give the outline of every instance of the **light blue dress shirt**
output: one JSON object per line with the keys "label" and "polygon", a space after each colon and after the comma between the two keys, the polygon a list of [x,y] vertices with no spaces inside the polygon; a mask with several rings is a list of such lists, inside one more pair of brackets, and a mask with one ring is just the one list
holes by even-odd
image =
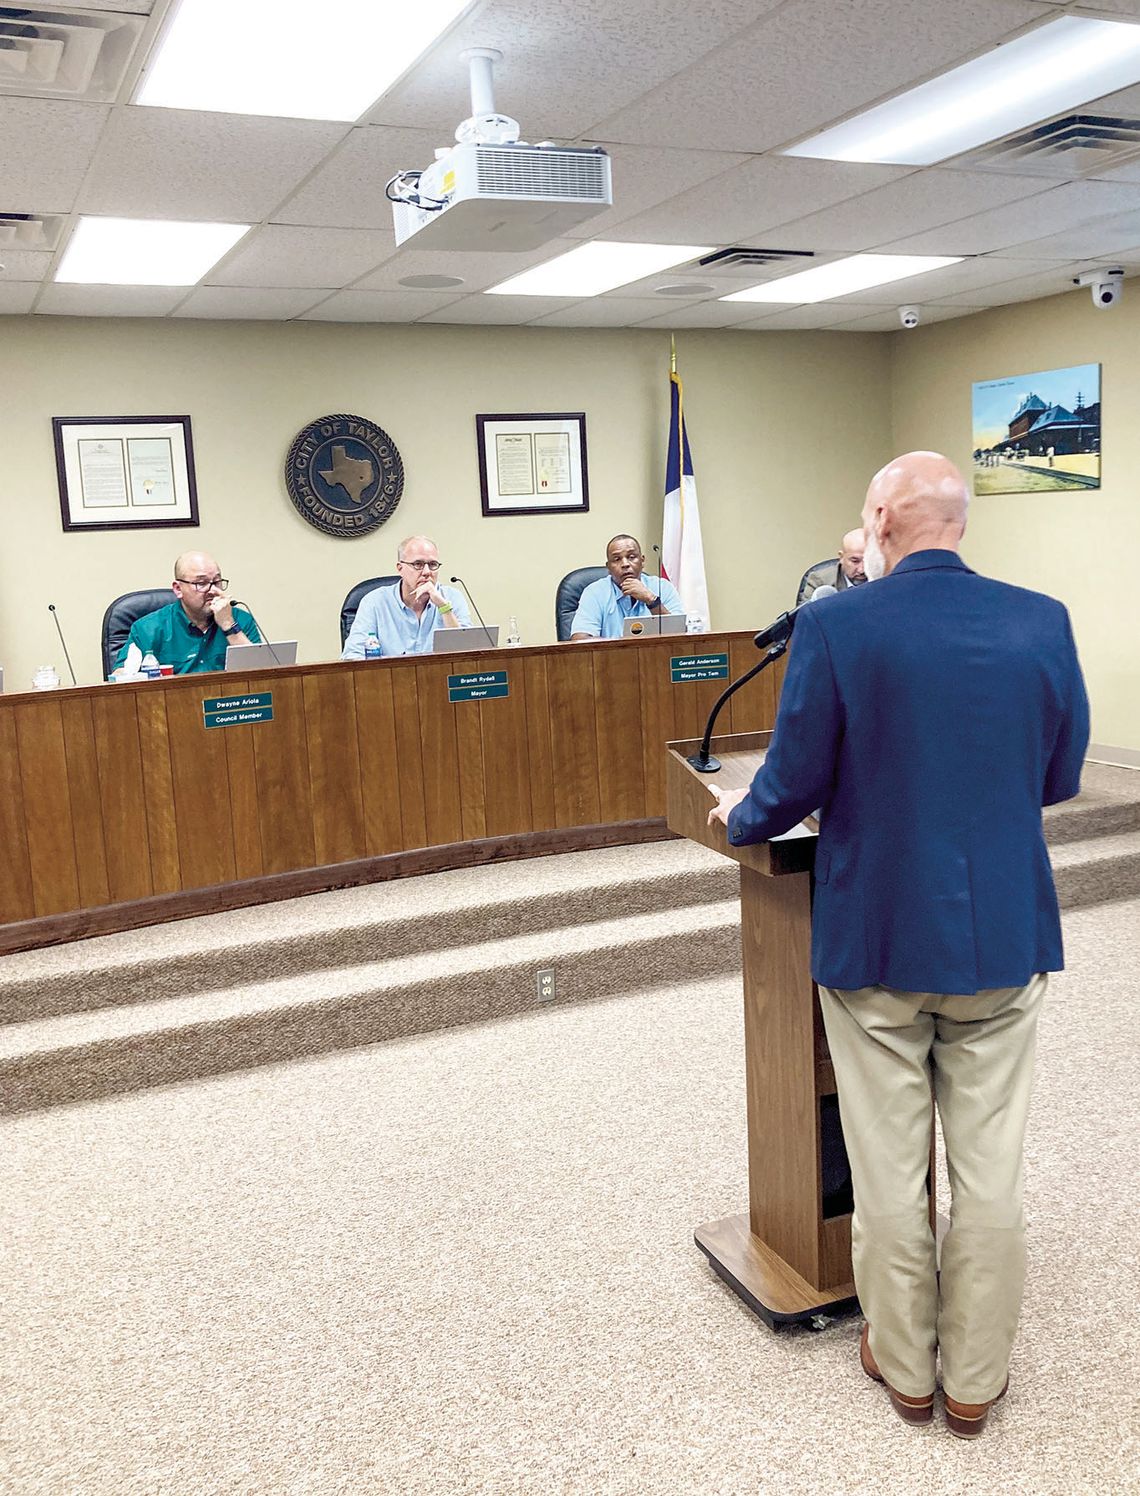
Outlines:
{"label": "light blue dress shirt", "polygon": [[[649,604],[626,597],[609,574],[589,584],[583,591],[571,625],[571,634],[582,633],[601,638],[621,638],[626,619],[653,616]],[[681,614],[686,611],[677,591],[668,580],[643,573],[640,580],[662,599],[669,614]]]}
{"label": "light blue dress shirt", "polygon": [[[435,604],[429,602],[420,616],[402,602],[399,583],[377,588],[366,594],[362,600],[342,652],[342,659],[364,659],[365,641],[369,634],[376,634],[384,657],[432,652],[432,632],[446,625]],[[453,588],[444,586],[437,588],[451,604],[460,627],[470,627],[470,616],[461,593]]]}

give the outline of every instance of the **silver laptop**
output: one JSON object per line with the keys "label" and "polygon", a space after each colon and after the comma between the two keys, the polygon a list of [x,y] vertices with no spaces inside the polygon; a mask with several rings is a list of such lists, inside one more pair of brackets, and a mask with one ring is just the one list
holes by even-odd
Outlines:
{"label": "silver laptop", "polygon": [[660,635],[681,635],[687,632],[687,618],[685,614],[667,614],[626,618],[623,625],[623,637],[656,637]]}
{"label": "silver laptop", "polygon": [[443,627],[437,628],[433,633],[433,653],[475,652],[496,649],[498,645],[499,625],[493,625],[485,628],[476,626],[451,628]]}
{"label": "silver laptop", "polygon": [[227,645],[224,670],[228,672],[242,672],[249,670],[296,664],[297,640]]}

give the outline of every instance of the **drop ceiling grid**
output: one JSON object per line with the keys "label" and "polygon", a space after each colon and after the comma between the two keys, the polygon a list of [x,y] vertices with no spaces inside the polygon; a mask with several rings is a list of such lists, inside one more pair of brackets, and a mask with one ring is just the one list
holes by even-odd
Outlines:
{"label": "drop ceiling grid", "polygon": [[70,213],[94,155],[112,106],[6,96],[0,98],[0,212]]}
{"label": "drop ceiling grid", "polygon": [[391,231],[280,226],[272,224],[253,229],[221,264],[206,275],[204,284],[277,288],[339,289],[360,278],[392,253]]}
{"label": "drop ceiling grid", "polygon": [[434,292],[405,289],[398,291],[367,291],[355,288],[336,292],[299,316],[300,320],[372,323],[408,323],[454,304],[456,298],[453,291]]}
{"label": "drop ceiling grid", "polygon": [[1022,201],[984,211],[950,225],[883,243],[886,251],[904,254],[983,254],[1025,244],[1046,235],[1080,225],[1086,221],[1125,211],[1140,204],[1140,185],[1116,184],[1087,180],[1055,186]]}

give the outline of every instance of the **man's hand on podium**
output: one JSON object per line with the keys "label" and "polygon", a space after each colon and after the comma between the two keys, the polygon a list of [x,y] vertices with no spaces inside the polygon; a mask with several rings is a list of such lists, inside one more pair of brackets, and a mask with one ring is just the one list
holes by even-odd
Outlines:
{"label": "man's hand on podium", "polygon": [[727,827],[728,817],[733,808],[744,800],[748,793],[747,787],[738,789],[722,791],[716,783],[709,783],[707,787],[717,802],[709,812],[707,824],[711,826],[718,822]]}

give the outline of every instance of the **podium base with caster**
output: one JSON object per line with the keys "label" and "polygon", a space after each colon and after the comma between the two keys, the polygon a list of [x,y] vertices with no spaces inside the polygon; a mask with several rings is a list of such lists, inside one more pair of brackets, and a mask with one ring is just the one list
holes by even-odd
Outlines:
{"label": "podium base with caster", "polygon": [[854,1282],[847,1282],[828,1289],[815,1288],[750,1231],[748,1214],[742,1213],[704,1224],[696,1229],[694,1240],[714,1270],[751,1310],[773,1329],[786,1324],[803,1322],[855,1309],[857,1305]]}

